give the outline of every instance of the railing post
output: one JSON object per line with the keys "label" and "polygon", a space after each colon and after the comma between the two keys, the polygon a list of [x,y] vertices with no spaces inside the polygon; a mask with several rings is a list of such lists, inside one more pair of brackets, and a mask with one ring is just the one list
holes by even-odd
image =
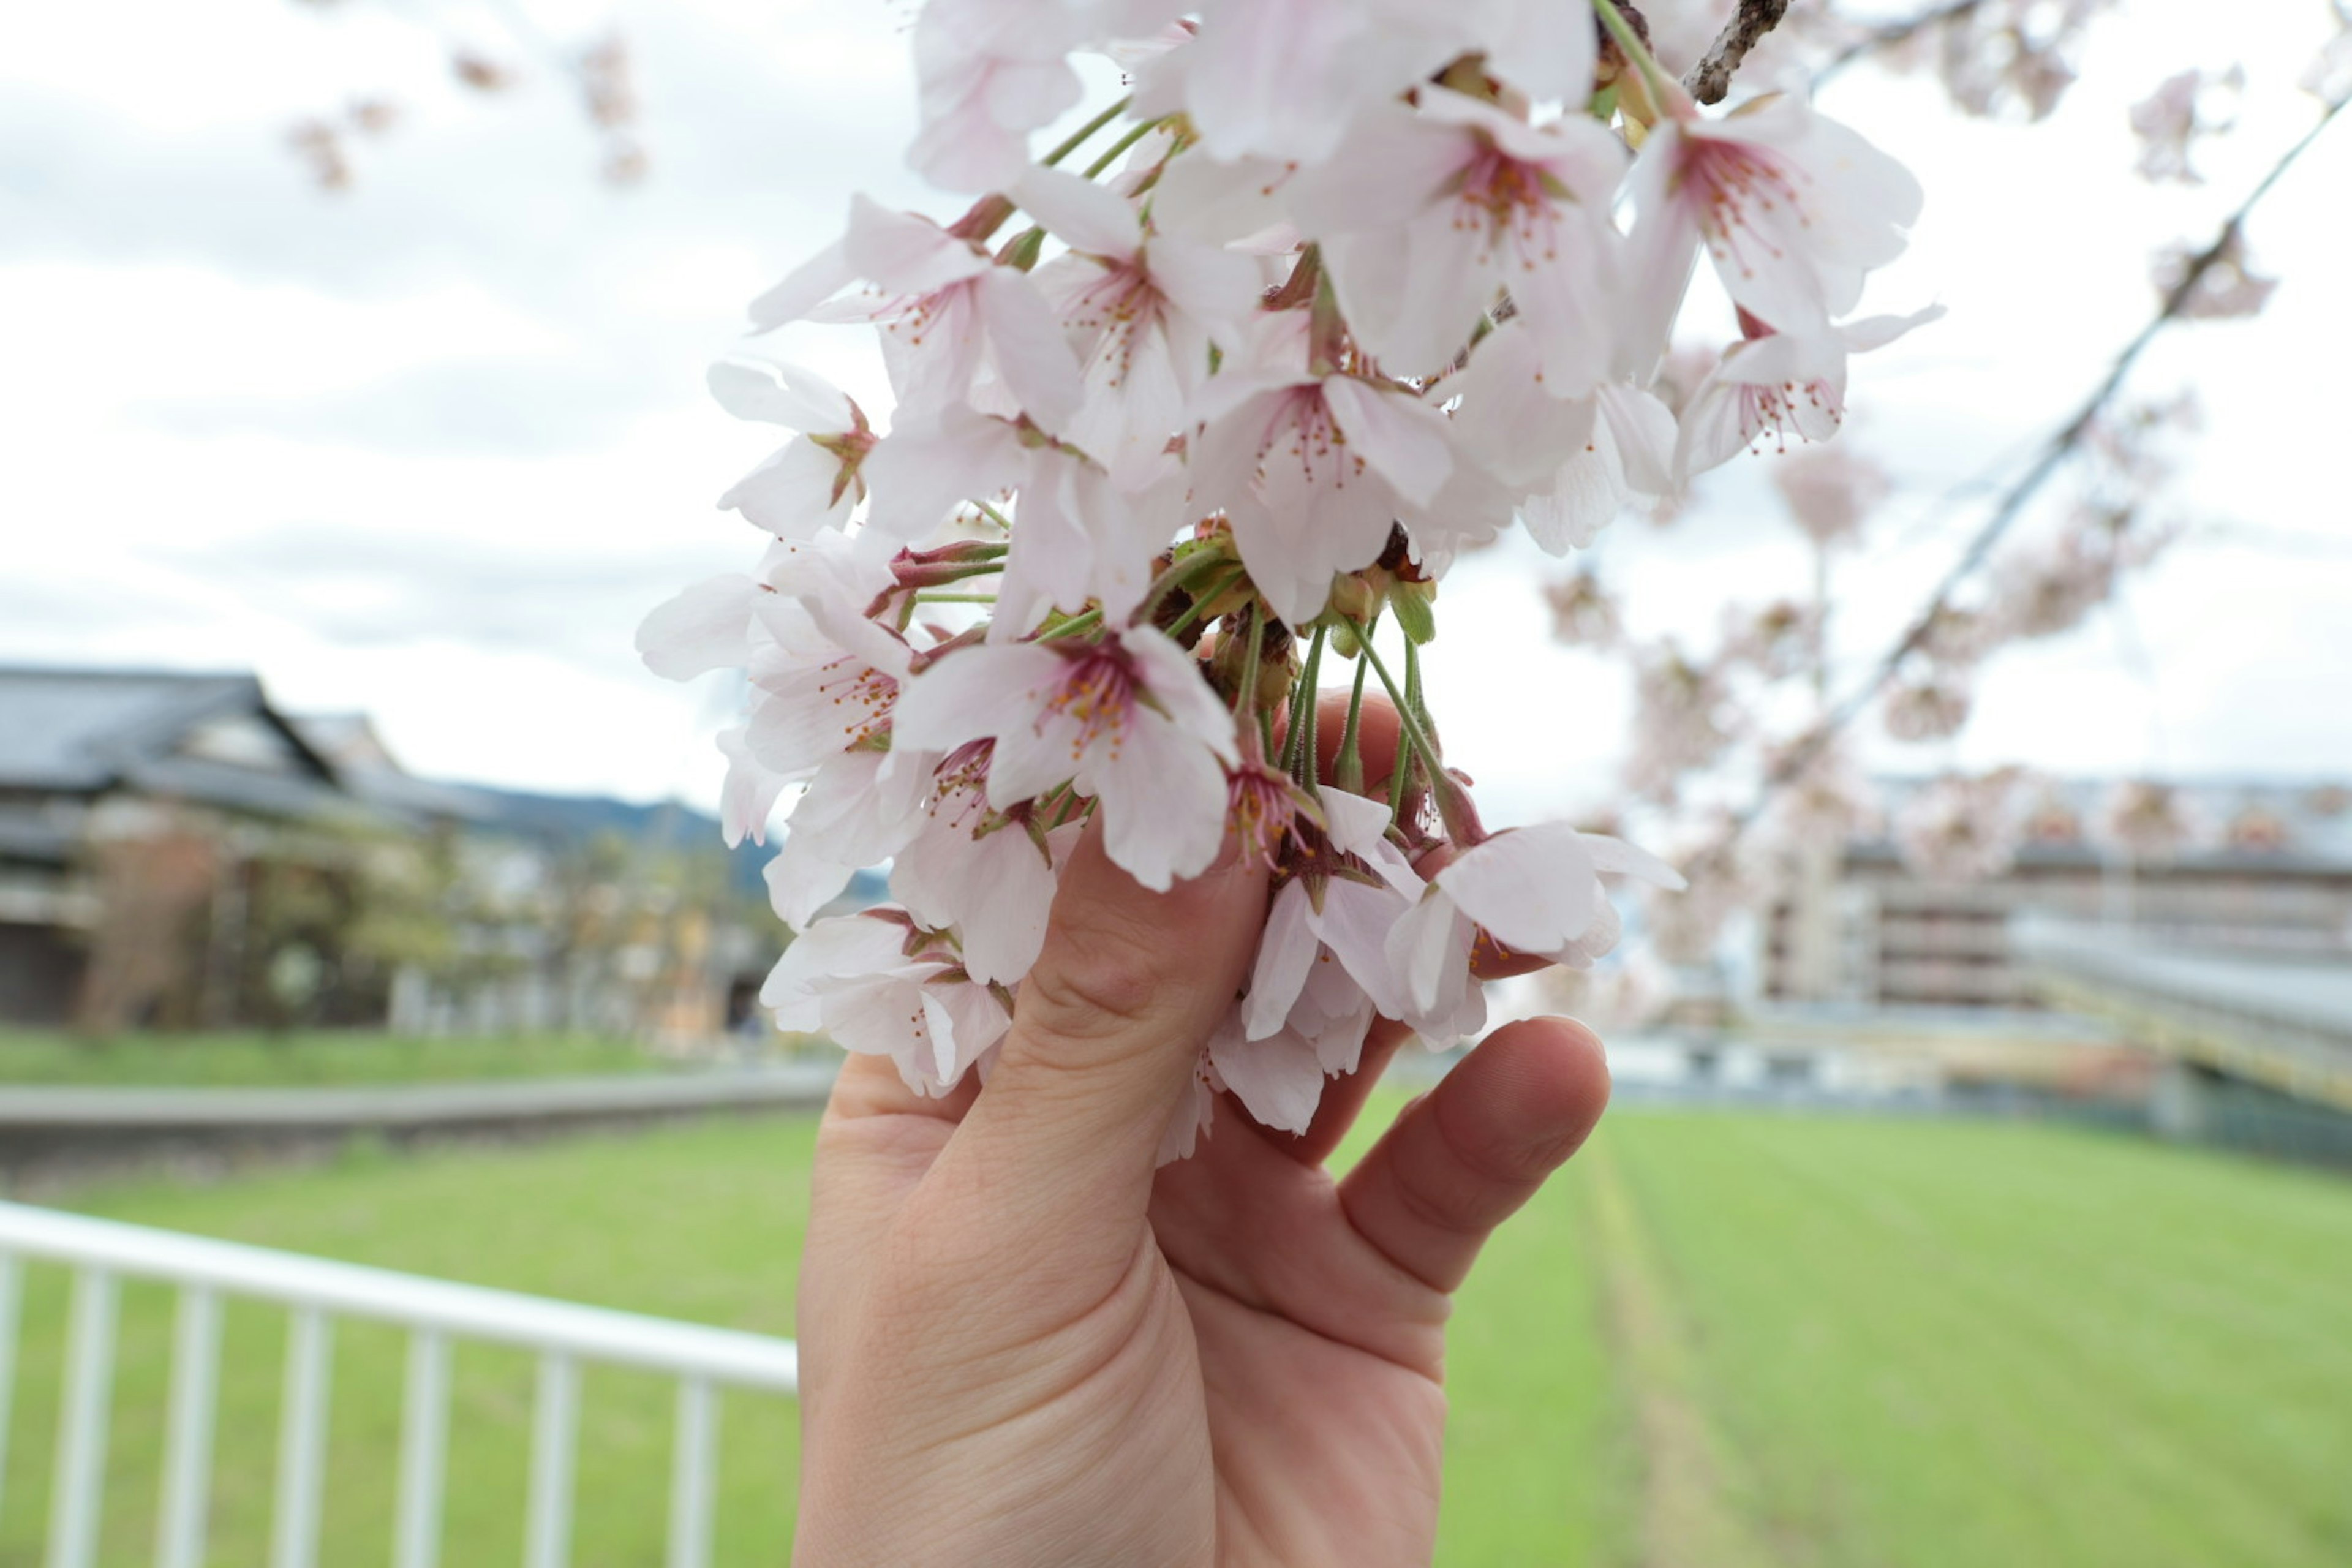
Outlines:
{"label": "railing post", "polygon": [[60,1409],[58,1446],[58,1455],[49,1526],[47,1568],[88,1568],[96,1559],[104,1479],[108,1417],[110,1400],[118,1283],[112,1273],[85,1268],[76,1275],[68,1353],[67,1380]]}
{"label": "railing post", "polygon": [[[14,1373],[19,1327],[22,1277],[21,1261],[13,1254],[0,1253],[0,1505],[5,1505],[7,1445],[13,1402]],[[0,1506],[0,1516],[5,1516],[5,1506]]]}
{"label": "railing post", "polygon": [[412,1332],[409,1344],[396,1521],[394,1568],[437,1568],[448,1415],[449,1341],[437,1331],[421,1330]]}
{"label": "railing post", "polygon": [[181,1291],[177,1309],[165,1457],[156,1547],[157,1568],[203,1568],[207,1521],[221,1321],[221,1300],[215,1290],[191,1285]]}
{"label": "railing post", "polygon": [[668,1533],[667,1568],[709,1568],[716,1472],[718,1400],[709,1380],[690,1375],[679,1382]]}
{"label": "railing post", "polygon": [[539,1368],[526,1536],[525,1568],[564,1568],[568,1557],[577,1418],[578,1367],[572,1356],[558,1352],[542,1355]]}
{"label": "railing post", "polygon": [[331,1363],[331,1319],[317,1306],[297,1307],[290,1316],[270,1557],[271,1568],[315,1568],[324,1474],[324,1452]]}

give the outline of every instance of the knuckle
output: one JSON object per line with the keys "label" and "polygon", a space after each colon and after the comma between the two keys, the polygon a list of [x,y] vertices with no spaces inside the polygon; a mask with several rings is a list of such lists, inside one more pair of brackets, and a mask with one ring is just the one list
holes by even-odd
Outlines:
{"label": "knuckle", "polygon": [[1035,1035],[1078,1043],[1096,1043],[1126,1036],[1155,1022],[1162,1008],[1170,977],[1153,944],[1111,923],[1077,927],[1057,927],[1046,954],[1024,982],[1018,1009],[1019,1021]]}

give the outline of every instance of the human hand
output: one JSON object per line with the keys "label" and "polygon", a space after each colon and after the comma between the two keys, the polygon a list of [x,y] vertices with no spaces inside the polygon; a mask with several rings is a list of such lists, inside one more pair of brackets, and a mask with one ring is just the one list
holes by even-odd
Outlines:
{"label": "human hand", "polygon": [[[1229,1097],[1193,1158],[1154,1172],[1154,1155],[1208,1033],[1243,984],[1266,904],[1264,873],[1234,858],[1163,895],[1144,891],[1104,856],[1096,825],[1064,873],[1044,953],[1022,989],[1012,1030],[988,1083],[930,1100],[908,1091],[887,1059],[855,1056],[845,1063],[820,1134],[800,1308],[804,1443],[796,1561],[805,1568],[851,1564],[1405,1564],[1430,1561],[1437,1520],[1444,1421],[1443,1347],[1449,1304],[1485,1237],[1580,1145],[1605,1104],[1608,1080],[1597,1042],[1578,1025],[1543,1018],[1500,1028],[1398,1121],[1343,1180],[1323,1170],[1405,1031],[1376,1023],[1359,1073],[1328,1086],[1313,1124],[1298,1138],[1258,1127]],[[1368,751],[1392,743],[1393,717],[1367,730]]]}

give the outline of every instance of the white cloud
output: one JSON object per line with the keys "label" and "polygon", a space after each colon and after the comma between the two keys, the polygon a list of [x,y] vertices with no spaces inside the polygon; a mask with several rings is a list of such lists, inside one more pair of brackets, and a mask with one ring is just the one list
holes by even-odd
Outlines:
{"label": "white cloud", "polygon": [[[769,434],[734,425],[702,399],[701,365],[740,340],[744,300],[833,236],[854,187],[912,205],[925,199],[898,163],[912,93],[892,12],[807,0],[530,0],[551,35],[577,44],[615,16],[634,45],[654,174],[634,192],[596,183],[593,139],[546,64],[514,100],[486,100],[450,85],[438,43],[386,7],[124,3],[48,8],[0,62],[0,420],[9,431],[0,657],[255,666],[289,706],[372,710],[413,764],[439,773],[555,788],[713,795],[721,689],[668,688],[635,668],[628,642],[636,616],[689,578],[748,564],[757,542],[710,500],[764,451]],[[1945,488],[2015,453],[2078,397],[2150,307],[2145,253],[2210,221],[2308,114],[2287,90],[2302,40],[2263,37],[2242,131],[2210,154],[2205,192],[2147,191],[2132,180],[2123,108],[2169,69],[2203,15],[2189,0],[2142,0],[2095,36],[2088,76],[2050,126],[1957,123],[1925,84],[1850,74],[1823,100],[1917,165],[1930,196],[1913,257],[1874,283],[1874,309],[1946,303],[1949,321],[1855,364],[1855,434],[1904,477],[1889,543],[1849,565],[1835,647],[1853,671],[1895,631],[1981,512],[1930,505]],[[1999,666],[1962,754],[2081,769],[2352,770],[2352,736],[2310,698],[2314,682],[2352,682],[2352,643],[2339,628],[2352,559],[2284,560],[2237,543],[2188,545],[2130,598],[2159,679],[2153,696],[2105,623]],[[2195,514],[2340,532],[2335,409],[2318,360],[2352,338],[2329,194],[2352,183],[2351,132],[2315,152],[2252,230],[2258,260],[2288,277],[2269,315],[2249,326],[2194,328],[2148,358],[2141,385],[2200,384],[2210,414],[2179,490]],[[1525,550],[1473,558],[1448,586],[1428,673],[1450,751],[1512,817],[1606,798],[1630,704],[1618,674],[1546,641],[1542,559]],[[1669,532],[1621,522],[1595,554],[1644,629],[1705,641],[1729,598],[1805,589],[1808,570],[1757,460],[1738,465]],[[338,198],[312,192],[281,142],[291,119],[381,92],[411,111],[392,136],[361,147],[358,185]],[[883,412],[875,356],[853,333],[794,328],[775,341]],[[496,45],[495,8],[450,5],[459,34]]]}

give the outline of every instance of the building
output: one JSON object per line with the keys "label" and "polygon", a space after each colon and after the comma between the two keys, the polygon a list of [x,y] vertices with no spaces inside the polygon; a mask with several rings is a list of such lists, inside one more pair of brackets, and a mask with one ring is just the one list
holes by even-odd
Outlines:
{"label": "building", "polygon": [[688,1043],[717,1037],[742,1016],[782,935],[749,892],[759,885],[720,850],[715,822],[683,806],[522,794],[421,779],[405,772],[362,714],[298,717],[278,710],[249,674],[0,668],[0,1022],[108,1033],[128,1028],[391,1026],[419,1034],[573,1030]]}
{"label": "building", "polygon": [[[2352,794],[2337,786],[2252,783],[2181,785],[2166,792],[2181,831],[2162,853],[2127,851],[2102,826],[2113,815],[2116,786],[2078,782],[2021,784],[2009,829],[2015,846],[2004,869],[1971,879],[1931,877],[1914,869],[1893,835],[1878,832],[1798,855],[1785,868],[1761,911],[1760,991],[1768,1000],[1888,1007],[2005,1008],[2035,1005],[2038,993],[2013,952],[2012,921],[2023,914],[2160,931],[2187,942],[2214,940],[2352,959]],[[1888,820],[1898,822],[1925,783],[1895,780],[1880,784]]]}

